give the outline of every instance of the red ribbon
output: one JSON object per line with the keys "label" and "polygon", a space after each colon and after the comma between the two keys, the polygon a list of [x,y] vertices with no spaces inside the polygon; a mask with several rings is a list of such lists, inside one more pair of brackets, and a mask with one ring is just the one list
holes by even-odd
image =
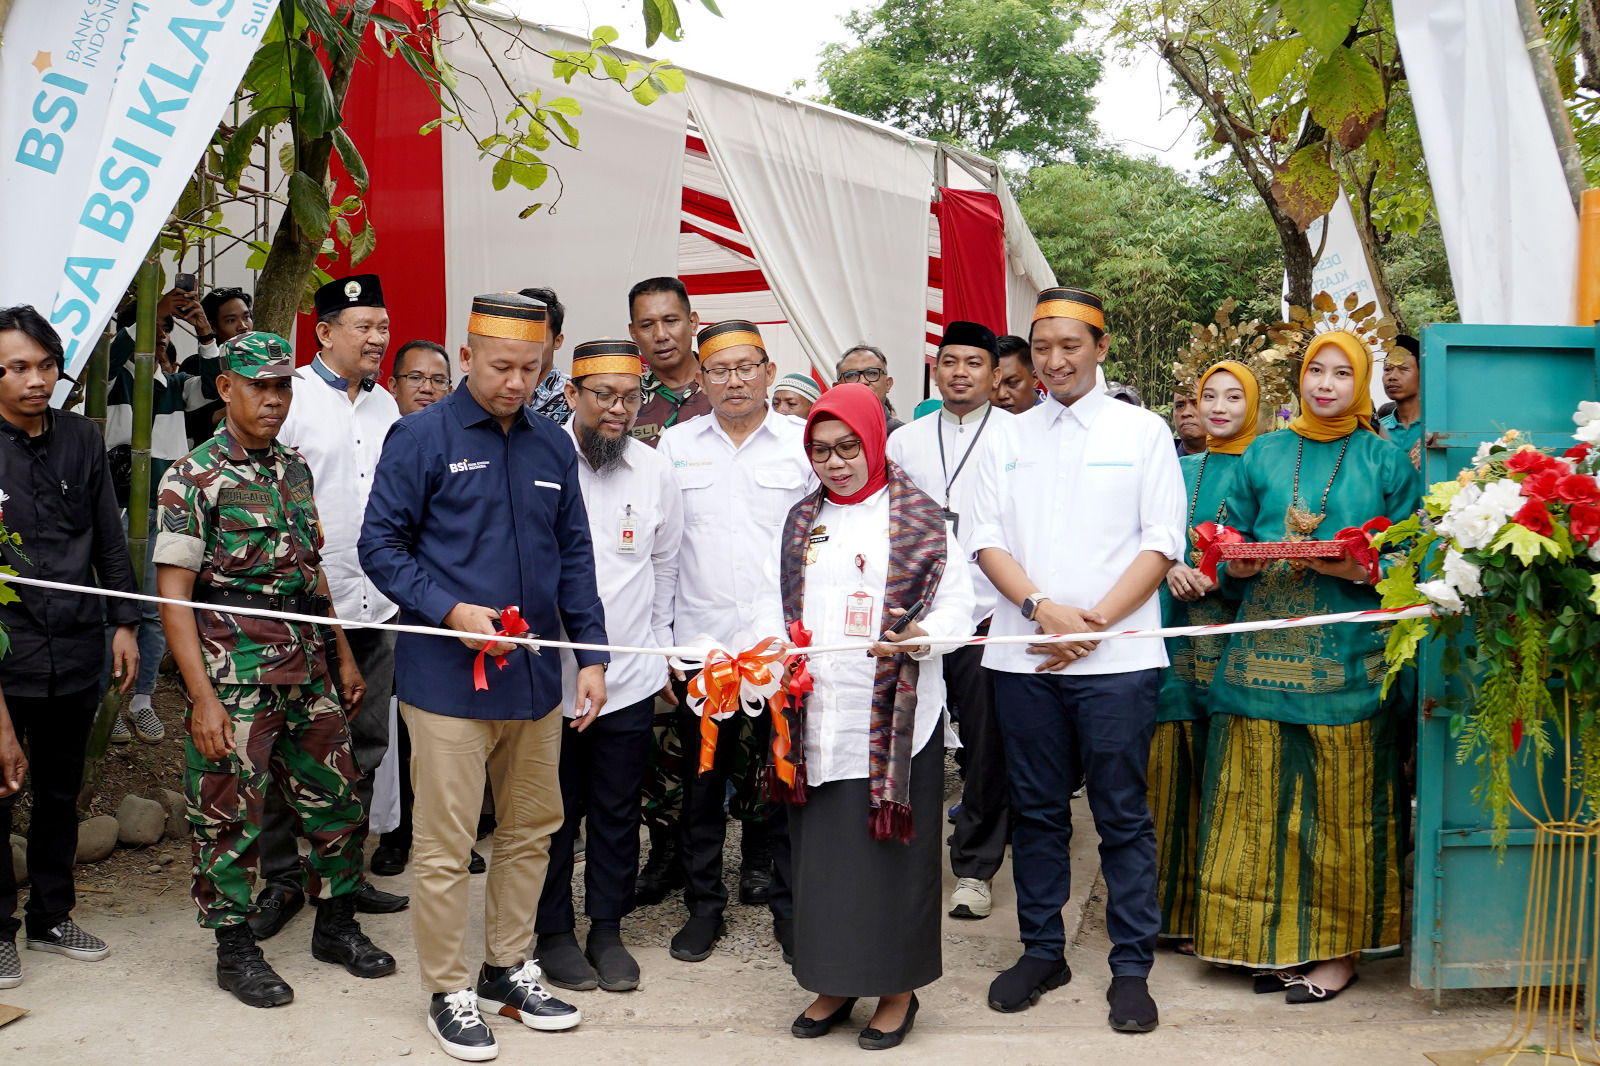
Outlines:
{"label": "red ribbon", "polygon": [[1381,577],[1378,554],[1371,547],[1372,535],[1387,530],[1393,524],[1387,517],[1379,516],[1358,527],[1350,527],[1340,530],[1333,539],[1345,547],[1346,556],[1360,563],[1367,572],[1370,584],[1375,584]]}
{"label": "red ribbon", "polygon": [[[785,669],[793,667],[793,672],[771,701],[774,732],[773,747],[775,770],[780,781],[791,788],[795,785],[796,767],[786,756],[793,750],[793,741],[784,712],[792,698],[797,705],[802,694],[813,689],[813,679],[809,673],[806,655],[794,653],[785,658]],[[790,624],[789,632],[791,644],[797,647],[805,647],[811,644],[813,634],[803,626],[798,619]]]}
{"label": "red ribbon", "polygon": [[1195,547],[1203,553],[1198,568],[1215,584],[1218,580],[1217,566],[1221,559],[1221,549],[1224,544],[1244,543],[1245,539],[1242,534],[1231,526],[1218,526],[1214,521],[1208,521],[1194,528]]}
{"label": "red ribbon", "polygon": [[[516,636],[529,631],[530,627],[520,615],[518,607],[511,605],[502,611],[499,619],[500,627],[496,632],[495,636]],[[476,656],[473,671],[475,690],[487,690],[488,686],[485,668],[485,658],[488,648],[488,644]],[[506,664],[506,655],[493,656],[497,669],[503,669]]]}
{"label": "red ribbon", "polygon": [[702,669],[688,684],[689,694],[697,699],[704,697],[704,704],[701,709],[701,744],[697,772],[704,773],[711,769],[714,763],[717,739],[717,723],[714,716],[740,711],[740,690],[745,679],[759,687],[772,683],[772,665],[779,659],[777,638],[767,638],[754,647],[732,656],[716,648],[707,654]]}

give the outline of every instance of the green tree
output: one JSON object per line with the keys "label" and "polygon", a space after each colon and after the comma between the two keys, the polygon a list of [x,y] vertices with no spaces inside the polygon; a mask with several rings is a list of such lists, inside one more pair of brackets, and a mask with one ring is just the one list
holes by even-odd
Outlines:
{"label": "green tree", "polygon": [[992,156],[1013,156],[1033,165],[1091,150],[1095,143],[1092,90],[1101,75],[1101,60],[1097,54],[1071,49],[1071,41],[1083,22],[1076,5],[1049,0],[884,0],[876,6],[859,9],[843,20],[857,42],[851,45],[830,44],[823,51],[818,75],[827,89],[821,100],[835,107],[884,122],[928,138]]}
{"label": "green tree", "polygon": [[1271,220],[1244,182],[1235,177],[1191,179],[1153,160],[1112,156],[1094,165],[1059,164],[1034,169],[1017,189],[1018,204],[1060,282],[1093,290],[1105,300],[1108,332],[1113,336],[1109,376],[1135,385],[1153,406],[1165,402],[1173,387],[1170,366],[1179,347],[1188,341],[1190,322],[1210,322],[1218,306],[1230,295],[1240,302],[1240,318],[1278,319],[1282,265]]}

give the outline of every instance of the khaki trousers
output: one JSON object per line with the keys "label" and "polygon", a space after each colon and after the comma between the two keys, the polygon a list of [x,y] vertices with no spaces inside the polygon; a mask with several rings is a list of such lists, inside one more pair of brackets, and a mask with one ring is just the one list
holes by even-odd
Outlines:
{"label": "khaki trousers", "polygon": [[551,835],[562,826],[563,810],[558,776],[562,715],[557,710],[536,721],[485,721],[439,715],[402,702],[399,706],[412,739],[413,828],[412,867],[414,872],[411,912],[422,986],[428,993],[455,992],[475,984],[465,956],[469,878],[467,868],[482,805],[486,769],[493,789],[497,826],[488,876],[485,918],[485,962],[495,966],[514,966],[525,960],[532,940],[536,910],[546,873]]}

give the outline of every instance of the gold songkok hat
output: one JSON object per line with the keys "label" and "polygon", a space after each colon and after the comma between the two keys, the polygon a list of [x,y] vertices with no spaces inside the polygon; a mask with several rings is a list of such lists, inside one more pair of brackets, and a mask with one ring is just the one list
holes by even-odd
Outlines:
{"label": "gold songkok hat", "polygon": [[643,369],[640,349],[632,341],[607,339],[584,342],[574,349],[573,358],[572,377],[576,379],[598,374],[621,374],[643,377]]}
{"label": "gold songkok hat", "polygon": [[1041,291],[1038,295],[1032,322],[1054,317],[1076,319],[1103,331],[1105,328],[1103,306],[1100,298],[1082,289],[1066,287],[1053,287]]}
{"label": "gold songkok hat", "polygon": [[542,343],[546,338],[547,309],[543,302],[515,293],[497,293],[474,297],[467,332],[473,335]]}
{"label": "gold songkok hat", "polygon": [[761,349],[765,355],[766,350],[758,328],[754,323],[744,320],[730,319],[708,326],[701,330],[697,339],[699,361],[703,362],[718,352],[738,345],[751,345]]}

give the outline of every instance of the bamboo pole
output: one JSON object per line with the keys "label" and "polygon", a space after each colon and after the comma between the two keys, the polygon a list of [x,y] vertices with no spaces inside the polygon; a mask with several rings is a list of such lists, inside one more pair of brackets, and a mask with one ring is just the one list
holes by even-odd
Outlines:
{"label": "bamboo pole", "polygon": [[1536,0],[1516,0],[1517,13],[1532,65],[1536,82],[1569,189],[1575,212],[1581,211],[1581,198],[1587,182],[1582,160],[1548,47]]}
{"label": "bamboo pole", "polygon": [[114,316],[93,349],[84,374],[84,412],[97,424],[104,436],[106,419],[110,345],[116,331]]}

